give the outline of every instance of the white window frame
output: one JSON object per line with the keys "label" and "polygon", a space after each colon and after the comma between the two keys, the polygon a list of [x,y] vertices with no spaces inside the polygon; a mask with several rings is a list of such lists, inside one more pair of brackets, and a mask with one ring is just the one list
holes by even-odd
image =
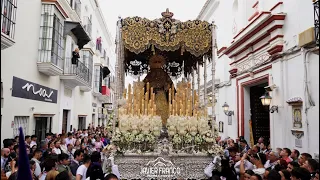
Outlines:
{"label": "white window frame", "polygon": [[13,138],[14,137],[19,135],[19,127],[22,127],[24,135],[28,135],[28,126],[29,118],[31,117],[27,116],[14,116],[13,134]]}

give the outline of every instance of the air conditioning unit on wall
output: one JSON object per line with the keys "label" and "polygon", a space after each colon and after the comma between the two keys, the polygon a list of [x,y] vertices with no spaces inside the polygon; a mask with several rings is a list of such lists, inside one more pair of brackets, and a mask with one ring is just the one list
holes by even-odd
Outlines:
{"label": "air conditioning unit on wall", "polygon": [[316,46],[315,29],[316,28],[312,27],[300,33],[298,36],[299,41],[298,44],[300,47],[309,48],[315,47]]}

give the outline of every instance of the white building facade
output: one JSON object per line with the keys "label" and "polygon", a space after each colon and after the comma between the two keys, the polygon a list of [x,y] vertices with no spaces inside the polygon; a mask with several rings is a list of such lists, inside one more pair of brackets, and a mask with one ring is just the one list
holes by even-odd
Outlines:
{"label": "white building facade", "polygon": [[[35,134],[40,139],[44,139],[45,133],[50,132],[55,133],[68,132],[74,129],[86,129],[90,122],[96,126],[106,125],[108,119],[107,113],[111,113],[114,96],[114,75],[115,53],[114,41],[107,27],[97,0],[59,0],[51,1],[44,0],[40,1],[17,1],[15,18],[15,32],[14,37],[9,39],[15,43],[2,42],[1,57],[2,102],[1,117],[1,139],[11,138],[18,134],[18,128],[22,126],[26,134]],[[79,53],[80,57],[77,61],[72,60],[72,54],[76,48],[80,49]],[[104,107],[108,107],[109,111]]]}
{"label": "white building facade", "polygon": [[[232,0],[228,1],[216,0],[208,0],[197,18],[211,22],[214,21],[217,26],[217,54],[215,66],[216,94],[215,112],[216,120],[221,125],[221,136],[235,138],[243,135],[248,142],[256,143],[259,137],[263,137],[270,142],[272,148],[282,147],[295,148],[303,152],[307,152],[313,155],[319,153],[319,49],[316,43],[316,37],[314,31],[314,2],[310,1],[290,0]],[[203,91],[203,84],[207,82],[208,96],[211,96],[211,84],[212,76],[211,69],[212,63],[208,62],[206,66],[200,68],[200,84]],[[262,105],[261,96],[272,98],[269,106]],[[222,106],[226,103],[229,107],[229,112],[225,112]],[[204,67],[207,72],[207,81],[204,83]],[[197,74],[194,81],[197,82]]]}

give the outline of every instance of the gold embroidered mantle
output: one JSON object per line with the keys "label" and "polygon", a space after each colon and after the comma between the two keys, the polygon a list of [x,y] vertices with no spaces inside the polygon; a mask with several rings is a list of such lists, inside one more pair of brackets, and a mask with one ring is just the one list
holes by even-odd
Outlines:
{"label": "gold embroidered mantle", "polygon": [[163,66],[164,71],[171,77],[178,78],[183,72],[186,77],[197,68],[197,64],[203,64],[203,58],[206,57],[211,61],[212,53],[212,30],[214,25],[204,21],[197,20],[182,22],[172,18],[174,14],[168,11],[162,13],[162,18],[151,20],[139,17],[129,17],[121,20],[121,45],[123,48],[123,60],[125,73],[138,77],[149,71],[148,64],[149,58],[156,54],[163,56],[166,60],[167,63]]}
{"label": "gold embroidered mantle", "polygon": [[122,38],[126,49],[137,54],[141,53],[148,49],[152,44],[161,51],[175,51],[179,49],[183,49],[180,51],[188,51],[193,55],[197,57],[202,56],[206,54],[211,54],[210,50],[212,45],[212,34],[211,32],[212,24],[205,21],[196,20],[184,22],[180,22],[180,21],[172,18],[173,14],[168,10],[162,14],[163,17],[159,19],[151,20],[145,18],[137,17],[129,17],[122,20]]}

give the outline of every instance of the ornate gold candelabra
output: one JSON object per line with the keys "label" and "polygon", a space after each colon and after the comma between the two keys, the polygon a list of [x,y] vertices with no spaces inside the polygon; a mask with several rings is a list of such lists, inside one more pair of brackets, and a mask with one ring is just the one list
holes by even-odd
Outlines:
{"label": "ornate gold candelabra", "polygon": [[[176,92],[174,85],[168,87],[168,102],[169,116],[190,116],[197,117],[205,114],[206,109],[199,109],[199,98],[197,94],[196,90],[192,91],[191,84],[190,82],[186,82],[182,81],[177,84]],[[125,99],[127,99],[127,105],[125,109],[124,114],[134,116],[148,115],[149,116],[156,116],[157,108],[155,101],[155,93],[153,87],[152,88],[148,82],[146,85],[146,90],[143,82],[138,81],[133,83],[133,85],[129,84],[127,89],[124,90],[123,97]],[[191,103],[194,98],[194,104]]]}

